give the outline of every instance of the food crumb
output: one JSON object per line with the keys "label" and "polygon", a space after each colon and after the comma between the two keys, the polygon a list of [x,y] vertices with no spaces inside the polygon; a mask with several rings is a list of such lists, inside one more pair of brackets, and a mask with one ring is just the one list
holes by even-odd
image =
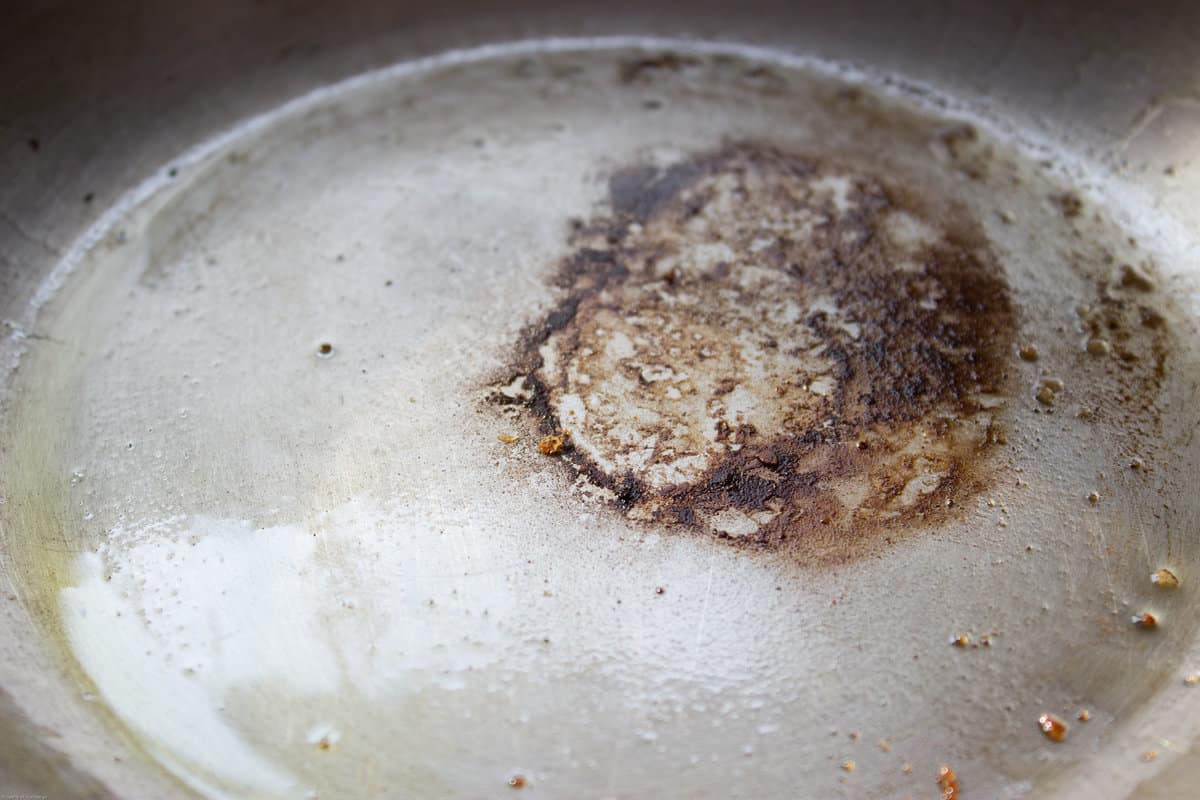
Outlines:
{"label": "food crumb", "polygon": [[1021,359],[1028,361],[1037,361],[1040,355],[1038,349],[1033,344],[1022,344],[1018,350],[1018,354]]}
{"label": "food crumb", "polygon": [[1088,494],[1087,498],[1089,502],[1094,504],[1099,502],[1100,496],[1098,492],[1094,491]]}
{"label": "food crumb", "polygon": [[570,435],[568,431],[564,430],[559,435],[548,435],[542,438],[538,444],[538,449],[543,455],[552,456],[560,455],[568,447],[568,440]]}
{"label": "food crumb", "polygon": [[1066,738],[1068,727],[1065,723],[1053,715],[1048,713],[1043,713],[1038,719],[1038,723],[1039,727],[1045,736],[1056,743],[1061,742]]}
{"label": "food crumb", "polygon": [[661,595],[665,593],[665,588],[661,586],[657,586],[655,590],[655,594],[657,595]]}
{"label": "food crumb", "polygon": [[1178,588],[1180,582],[1178,578],[1170,569],[1164,568],[1160,568],[1151,575],[1151,582],[1160,587],[1170,589]]}
{"label": "food crumb", "polygon": [[1133,470],[1139,470],[1143,468],[1144,462],[1139,458],[1134,457],[1129,464],[1129,468]]}
{"label": "food crumb", "polygon": [[333,352],[333,347],[331,343],[327,342],[323,342],[318,345],[317,351],[319,356],[327,358],[332,356]]}
{"label": "food crumb", "polygon": [[907,763],[903,763],[901,768],[902,772],[907,775],[912,773],[913,769],[911,765]]}
{"label": "food crumb", "polygon": [[512,788],[518,789],[523,788],[527,785],[527,780],[525,776],[520,774],[517,774],[508,779],[508,785]]}
{"label": "food crumb", "polygon": [[1077,715],[1077,719],[1082,722],[1086,722],[1090,721],[1090,712],[1086,709],[1084,709],[1079,711]]}
{"label": "food crumb", "polygon": [[964,634],[956,637],[952,637],[950,640],[950,645],[957,647],[967,647],[970,643],[970,638]]}
{"label": "food crumb", "polygon": [[883,739],[879,739],[878,745],[881,751],[885,753],[891,753],[891,748],[888,742]]}
{"label": "food crumb", "polygon": [[846,772],[853,772],[856,768],[856,763],[851,759],[845,759],[841,764],[841,769]]}
{"label": "food crumb", "polygon": [[1145,630],[1152,630],[1157,628],[1159,624],[1157,617],[1153,614],[1149,612],[1145,612],[1135,615],[1131,619],[1132,623],[1138,627]]}
{"label": "food crumb", "polygon": [[958,800],[960,788],[956,774],[953,769],[944,765],[939,768],[937,780],[940,791],[941,800]]}
{"label": "food crumb", "polygon": [[506,444],[510,444],[514,443],[518,441],[520,437],[514,434],[500,434],[496,436],[499,442]]}
{"label": "food crumb", "polygon": [[1185,685],[1192,687],[1200,685],[1200,673],[1194,673],[1185,677],[1183,681]]}
{"label": "food crumb", "polygon": [[1158,752],[1154,750],[1150,750],[1142,753],[1140,757],[1142,761],[1148,763],[1156,760],[1158,756]]}

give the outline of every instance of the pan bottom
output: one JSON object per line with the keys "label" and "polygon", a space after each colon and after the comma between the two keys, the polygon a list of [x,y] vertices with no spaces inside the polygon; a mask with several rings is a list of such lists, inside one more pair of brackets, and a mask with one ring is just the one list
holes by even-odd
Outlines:
{"label": "pan bottom", "polygon": [[[1141,781],[1139,712],[1182,691],[1197,607],[1188,583],[1197,507],[1188,479],[1198,462],[1186,408],[1196,360],[1187,326],[1171,299],[1180,254],[1144,235],[1114,189],[1065,160],[889,83],[765,52],[673,42],[573,41],[495,47],[393,68],[305,97],[171,163],[82,260],[45,312],[17,377],[1,511],[31,596],[59,609],[60,636],[94,707],[190,787],[207,796],[498,796],[876,797],[931,793],[945,764],[974,796],[1070,796],[1099,780],[1114,791]],[[1044,713],[1067,722],[1061,742],[1038,730]]]}

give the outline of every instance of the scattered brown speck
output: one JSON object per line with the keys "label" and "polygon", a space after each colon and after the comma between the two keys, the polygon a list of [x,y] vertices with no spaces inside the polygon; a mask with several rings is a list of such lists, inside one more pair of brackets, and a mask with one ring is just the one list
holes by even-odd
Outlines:
{"label": "scattered brown speck", "polygon": [[508,784],[511,788],[518,789],[524,788],[528,782],[526,777],[520,774],[516,774],[509,778]]}
{"label": "scattered brown speck", "polygon": [[40,151],[40,141],[37,137],[32,137],[28,139],[28,145],[31,151],[36,152]]}
{"label": "scattered brown speck", "polygon": [[1088,494],[1087,498],[1089,502],[1094,504],[1100,502],[1100,496],[1098,492],[1093,491]]}
{"label": "scattered brown speck", "polygon": [[655,594],[658,595],[663,595],[665,592],[665,588],[661,586],[657,586],[655,590]]}
{"label": "scattered brown speck", "polygon": [[1035,345],[1026,343],[1020,346],[1018,352],[1020,358],[1027,361],[1037,361],[1039,358],[1039,352]]}
{"label": "scattered brown speck", "polygon": [[330,750],[332,745],[329,739],[323,736],[318,743],[318,747],[323,750]]}
{"label": "scattered brown speck", "polygon": [[1140,470],[1144,467],[1144,463],[1142,459],[1136,457],[1131,460],[1129,464],[1129,468],[1133,470]]}
{"label": "scattered brown speck", "polygon": [[1082,213],[1083,207],[1083,202],[1078,195],[1069,192],[1054,196],[1051,199],[1058,207],[1064,217],[1070,219],[1077,217]]}
{"label": "scattered brown speck", "polygon": [[1065,723],[1053,715],[1048,713],[1043,713],[1038,719],[1038,724],[1040,729],[1047,738],[1056,743],[1061,742],[1066,738],[1068,727]]}
{"label": "scattered brown speck", "polygon": [[514,443],[518,441],[520,437],[514,434],[500,434],[496,436],[499,442],[506,444],[510,444]]}
{"label": "scattered brown speck", "polygon": [[1077,719],[1082,722],[1086,722],[1090,721],[1090,712],[1086,709],[1084,709],[1079,711],[1077,715]]}
{"label": "scattered brown speck", "polygon": [[960,789],[956,774],[953,769],[944,765],[939,768],[937,782],[939,787],[941,800],[958,800]]}
{"label": "scattered brown speck", "polygon": [[1178,588],[1180,582],[1177,576],[1168,568],[1160,568],[1151,574],[1151,582],[1160,588],[1173,589]]}
{"label": "scattered brown speck", "polygon": [[1125,288],[1134,288],[1140,291],[1148,292],[1154,290],[1154,282],[1143,270],[1138,267],[1128,264],[1123,264],[1119,269],[1119,284]]}
{"label": "scattered brown speck", "polygon": [[1035,397],[1040,404],[1050,407],[1054,405],[1056,398],[1056,393],[1049,387],[1042,383],[1035,394]]}
{"label": "scattered brown speck", "polygon": [[328,357],[332,356],[334,349],[331,343],[327,342],[323,342],[318,345],[317,352],[320,357]]}
{"label": "scattered brown speck", "polygon": [[557,435],[548,435],[544,437],[539,441],[538,446],[539,451],[544,455],[551,456],[556,456],[562,454],[568,446],[569,434],[566,430]]}
{"label": "scattered brown speck", "polygon": [[1157,618],[1153,613],[1147,612],[1143,612],[1134,616],[1130,619],[1134,625],[1144,630],[1153,630],[1159,627],[1159,622]]}
{"label": "scattered brown speck", "polygon": [[1106,339],[1098,337],[1089,337],[1086,343],[1086,350],[1090,355],[1101,356],[1109,355],[1111,351],[1111,346]]}

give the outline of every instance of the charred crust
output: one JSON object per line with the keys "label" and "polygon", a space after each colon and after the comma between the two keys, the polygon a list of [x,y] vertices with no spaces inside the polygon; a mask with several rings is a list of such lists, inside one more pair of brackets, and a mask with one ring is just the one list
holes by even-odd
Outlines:
{"label": "charred crust", "polygon": [[[666,168],[637,166],[618,171],[609,180],[609,212],[570,225],[571,250],[551,279],[561,296],[554,308],[526,328],[513,352],[511,374],[526,375],[524,405],[544,434],[579,424],[563,417],[563,398],[607,380],[629,389],[646,419],[619,420],[605,416],[575,433],[574,448],[560,459],[582,480],[606,492],[614,508],[634,519],[691,530],[752,547],[784,547],[820,561],[844,560],[960,512],[966,499],[989,485],[1000,424],[981,398],[1008,394],[1007,356],[1013,346],[1015,319],[1006,280],[978,228],[968,221],[943,219],[901,189],[858,171],[757,143],[735,143]],[[654,395],[662,381],[661,374],[689,373],[674,394],[713,411],[705,420]],[[614,326],[636,339],[634,358],[594,353]],[[738,394],[752,391],[771,408],[757,419],[730,411]],[[758,342],[754,366],[775,382],[771,391],[743,367],[749,341]],[[924,234],[902,244],[887,226],[906,219]],[[698,255],[706,249],[729,253],[705,267]],[[713,522],[732,512],[741,527]],[[793,307],[809,311],[793,321],[783,313]],[[840,180],[845,198],[825,189]],[[604,432],[619,422],[624,439]],[[545,347],[554,351],[554,366],[546,367]],[[662,332],[677,327],[670,349]],[[808,359],[820,369],[792,368]]]}

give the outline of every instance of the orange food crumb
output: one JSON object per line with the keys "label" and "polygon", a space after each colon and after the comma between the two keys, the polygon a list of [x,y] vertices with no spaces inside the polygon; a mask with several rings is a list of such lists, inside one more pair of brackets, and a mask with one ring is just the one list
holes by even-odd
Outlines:
{"label": "orange food crumb", "polygon": [[1082,722],[1086,722],[1090,720],[1090,713],[1088,710],[1084,709],[1079,711],[1077,715],[1077,719]]}
{"label": "orange food crumb", "polygon": [[1164,568],[1160,568],[1151,575],[1151,582],[1162,588],[1174,589],[1178,587],[1180,583],[1179,579],[1170,569]]}
{"label": "orange food crumb", "polygon": [[844,771],[849,772],[853,772],[856,768],[856,764],[852,759],[847,759],[842,762],[841,767]]}
{"label": "orange food crumb", "polygon": [[970,638],[966,635],[960,635],[956,637],[952,637],[950,641],[951,645],[958,647],[967,647],[970,643]]}
{"label": "orange food crumb", "polygon": [[1153,750],[1142,752],[1141,757],[1142,762],[1151,762],[1157,759],[1158,755],[1158,751]]}
{"label": "orange food crumb", "polygon": [[1147,630],[1152,630],[1157,628],[1159,623],[1157,617],[1153,614],[1149,612],[1144,612],[1132,617],[1133,624],[1142,629]]}
{"label": "orange food crumb", "polygon": [[882,752],[887,753],[891,752],[891,748],[888,742],[884,739],[880,739],[878,744]]}
{"label": "orange food crumb", "polygon": [[512,776],[508,781],[508,785],[512,788],[518,789],[523,788],[527,785],[527,780],[525,776],[520,774]]}
{"label": "orange food crumb", "polygon": [[942,800],[958,800],[960,788],[955,771],[948,766],[941,766],[938,772],[937,782],[940,790],[940,795]]}
{"label": "orange food crumb", "polygon": [[1039,727],[1046,737],[1055,742],[1062,742],[1066,737],[1068,728],[1066,724],[1052,714],[1044,713],[1039,717],[1038,721]]}
{"label": "orange food crumb", "polygon": [[564,430],[559,435],[548,435],[544,437],[538,442],[538,449],[543,455],[552,456],[560,455],[568,446],[569,432]]}
{"label": "orange food crumb", "polygon": [[903,773],[907,775],[912,773],[913,769],[911,765],[907,763],[904,763],[901,768]]}

